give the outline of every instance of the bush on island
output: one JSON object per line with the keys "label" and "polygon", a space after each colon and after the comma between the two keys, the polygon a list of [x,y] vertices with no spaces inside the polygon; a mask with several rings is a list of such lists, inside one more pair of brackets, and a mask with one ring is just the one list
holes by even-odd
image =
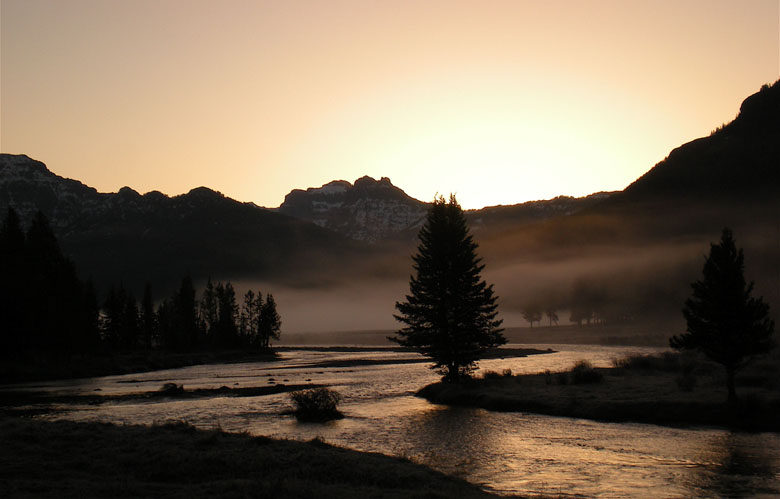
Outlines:
{"label": "bush on island", "polygon": [[331,420],[343,418],[343,414],[336,408],[342,396],[338,392],[325,388],[317,388],[315,389],[303,390],[290,393],[290,397],[296,407],[293,413],[299,421],[310,422],[323,422]]}

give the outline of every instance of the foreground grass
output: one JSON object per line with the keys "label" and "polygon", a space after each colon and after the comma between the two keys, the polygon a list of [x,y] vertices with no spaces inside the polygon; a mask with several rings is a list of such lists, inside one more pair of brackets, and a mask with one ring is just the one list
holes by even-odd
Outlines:
{"label": "foreground grass", "polygon": [[81,498],[126,497],[236,498],[241,497],[339,497],[393,497],[460,498],[495,497],[470,484],[402,459],[334,447],[316,440],[306,443],[227,433],[217,430],[198,430],[184,423],[172,423],[155,427],[121,426],[101,423],[47,422],[18,418],[0,419],[0,497],[77,497]]}
{"label": "foreground grass", "polygon": [[488,373],[484,377],[459,384],[437,383],[424,388],[417,394],[434,403],[485,408],[498,411],[518,411],[617,422],[637,422],[676,426],[700,425],[725,427],[755,431],[780,431],[780,365],[775,357],[758,363],[737,379],[740,404],[735,409],[726,404],[727,395],[722,370],[716,365],[671,354],[655,357],[635,357],[617,360],[613,368],[593,368],[581,364],[568,372],[513,376],[509,373]]}

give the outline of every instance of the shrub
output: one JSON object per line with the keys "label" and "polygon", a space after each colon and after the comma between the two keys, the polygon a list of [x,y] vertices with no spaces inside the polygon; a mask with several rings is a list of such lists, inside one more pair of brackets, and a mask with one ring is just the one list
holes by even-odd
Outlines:
{"label": "shrub", "polygon": [[572,384],[579,384],[598,383],[603,381],[603,374],[599,371],[595,370],[590,362],[585,360],[579,360],[570,371]]}
{"label": "shrub", "polygon": [[612,360],[613,367],[625,370],[660,371],[677,371],[680,367],[680,354],[669,352],[665,352],[659,355],[650,355],[632,354],[622,358],[617,358]]}
{"label": "shrub", "polygon": [[185,390],[184,391],[183,385],[177,385],[176,383],[168,382],[161,387],[160,392],[168,396],[178,396],[184,394]]}
{"label": "shrub", "polygon": [[341,396],[338,392],[325,388],[309,389],[290,393],[290,397],[296,407],[293,413],[299,421],[316,422],[322,422],[342,418],[343,414],[337,409],[338,402],[341,400]]}

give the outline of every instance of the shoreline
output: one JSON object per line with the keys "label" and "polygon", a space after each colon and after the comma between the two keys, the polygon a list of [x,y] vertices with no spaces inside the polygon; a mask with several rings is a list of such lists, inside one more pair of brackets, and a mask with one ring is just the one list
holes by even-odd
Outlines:
{"label": "shoreline", "polygon": [[28,354],[20,358],[0,360],[0,385],[97,377],[141,373],[207,364],[223,364],[249,362],[270,362],[278,360],[278,354],[273,350],[262,352],[249,352],[236,350],[212,351],[177,353],[153,351],[123,353],[66,355],[65,354],[39,353]]}
{"label": "shoreline", "polygon": [[[402,347],[354,346],[295,346],[287,345],[275,347],[266,352],[225,351],[180,353],[152,352],[139,352],[123,354],[58,356],[40,355],[20,359],[0,361],[0,386],[27,383],[142,373],[200,365],[260,362],[274,362],[280,360],[279,352],[296,351],[339,352],[347,353],[366,352],[405,352],[414,353],[414,350]],[[306,364],[301,367],[356,367],[360,366],[432,362],[422,356],[418,359],[357,359]],[[555,352],[551,349],[543,350],[528,348],[499,348],[486,353],[484,359],[519,357]]]}
{"label": "shoreline", "polygon": [[380,454],[355,451],[327,444],[318,439],[306,442],[276,439],[224,432],[218,429],[202,430],[182,422],[170,422],[155,426],[117,425],[106,423],[47,422],[26,418],[0,418],[0,461],[3,470],[0,482],[0,497],[80,497],[88,499],[106,497],[187,497],[192,499],[222,497],[277,497],[281,498],[318,497],[446,498],[450,497],[479,498],[497,497],[464,480],[450,476],[404,459]]}
{"label": "shoreline", "polygon": [[742,383],[738,388],[739,405],[732,408],[726,402],[726,389],[718,370],[709,365],[700,366],[695,387],[680,387],[682,378],[677,370],[651,370],[612,368],[590,368],[597,381],[573,382],[570,373],[543,373],[512,376],[494,373],[459,384],[439,382],[428,385],[417,392],[417,396],[436,404],[479,408],[500,412],[523,412],[562,417],[579,418],[607,422],[653,424],[674,427],[706,426],[757,432],[780,432],[780,391],[773,373],[766,378],[753,373],[746,373],[741,377]]}

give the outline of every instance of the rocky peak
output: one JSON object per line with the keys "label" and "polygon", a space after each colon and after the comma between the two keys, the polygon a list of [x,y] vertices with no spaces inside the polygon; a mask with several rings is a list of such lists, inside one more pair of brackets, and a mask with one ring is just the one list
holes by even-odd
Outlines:
{"label": "rocky peak", "polygon": [[312,222],[320,226],[346,235],[354,239],[372,243],[394,237],[405,231],[418,228],[424,220],[427,209],[427,205],[409,196],[402,190],[394,186],[388,177],[382,177],[379,181],[367,175],[358,179],[352,184],[343,180],[334,180],[318,188],[309,188],[305,191],[297,189],[289,193],[278,211],[287,215]]}

